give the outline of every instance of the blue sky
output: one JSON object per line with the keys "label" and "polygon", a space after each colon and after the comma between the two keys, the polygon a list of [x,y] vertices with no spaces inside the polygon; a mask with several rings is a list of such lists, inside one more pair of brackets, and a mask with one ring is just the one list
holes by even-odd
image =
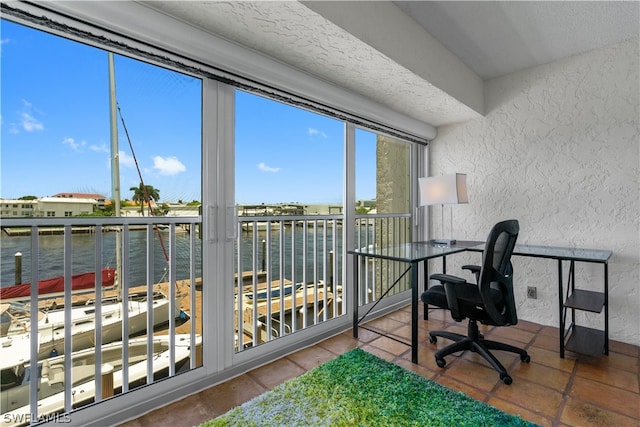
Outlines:
{"label": "blue sky", "polygon": [[[99,193],[111,198],[108,62],[106,51],[54,36],[3,20],[1,24],[1,99],[0,198],[16,198],[27,195],[42,197],[62,192]],[[238,91],[236,102],[236,202],[246,204],[291,202],[308,203],[338,203],[342,202],[343,123],[317,114]],[[201,80],[122,56],[115,55],[116,97],[134,148],[132,153],[119,116],[119,138],[121,199],[132,198],[130,189],[140,182],[133,159],[135,153],[145,184],[159,188],[161,201],[181,201],[201,200]],[[361,130],[357,135],[358,165],[369,165],[357,171],[357,198],[367,199],[375,197],[375,136]]]}

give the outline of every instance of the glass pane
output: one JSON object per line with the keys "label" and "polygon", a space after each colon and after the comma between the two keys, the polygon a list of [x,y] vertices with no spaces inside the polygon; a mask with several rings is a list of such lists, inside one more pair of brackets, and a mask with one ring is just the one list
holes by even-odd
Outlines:
{"label": "glass pane", "polygon": [[[410,186],[410,144],[362,129],[357,129],[355,151],[356,185],[356,248],[380,248],[393,246],[411,241]],[[361,304],[377,300],[406,268],[398,263],[373,258],[363,266],[361,278],[363,282],[360,287],[364,292],[359,296]],[[411,282],[407,279],[401,281],[390,293],[395,293],[408,289]]]}
{"label": "glass pane", "polygon": [[235,185],[240,229],[236,246],[236,276],[235,301],[236,347],[238,351],[288,334],[342,314],[344,310],[339,306],[341,287],[333,279],[341,277],[342,225],[344,126],[342,122],[315,113],[241,91],[236,91],[235,163]]}
{"label": "glass pane", "polygon": [[[39,404],[42,416],[65,409],[64,390],[72,387],[73,408],[95,401],[95,378],[107,364],[113,369],[114,386],[102,395],[103,399],[190,368],[189,334],[195,330],[197,346],[201,346],[202,320],[200,304],[192,302],[190,295],[199,292],[189,278],[201,275],[201,242],[197,235],[199,224],[174,218],[198,216],[201,196],[202,80],[130,58],[113,54],[113,73],[109,66],[109,52],[3,20],[2,25],[1,104],[0,217],[17,221],[21,225],[5,229],[0,240],[2,304],[3,403],[2,413],[30,414],[29,382],[38,381],[38,398],[55,402],[50,405]],[[33,257],[38,259],[39,334],[28,334],[32,327],[25,302],[29,303]],[[31,338],[38,341],[38,367],[29,366]],[[36,243],[31,240],[33,218],[39,218]],[[116,105],[110,102],[110,77],[114,77]],[[130,217],[155,216],[144,223],[131,224]],[[168,367],[168,352],[173,350],[176,363]],[[65,291],[72,290],[71,305],[65,305]],[[117,119],[117,133],[111,130],[111,114]],[[171,349],[167,338],[176,333],[176,345]],[[64,371],[71,368],[71,384],[66,383]],[[65,337],[71,337],[71,353],[65,346]],[[112,156],[112,141],[117,143],[117,156]],[[127,369],[129,384],[120,380]],[[118,158],[119,174],[114,167],[113,159]],[[169,274],[173,259],[176,268]],[[126,253],[120,261],[117,253]],[[169,320],[176,328],[168,329]],[[103,348],[93,348],[100,341]]]}

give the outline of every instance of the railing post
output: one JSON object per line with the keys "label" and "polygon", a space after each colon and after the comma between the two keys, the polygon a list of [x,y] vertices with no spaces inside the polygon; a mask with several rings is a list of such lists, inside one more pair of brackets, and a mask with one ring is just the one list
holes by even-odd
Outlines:
{"label": "railing post", "polygon": [[333,274],[334,262],[334,253],[333,251],[329,251],[329,281],[328,285],[332,290],[334,278]]}
{"label": "railing post", "polygon": [[266,271],[266,241],[264,238],[261,242],[262,259],[261,262],[261,271]]}

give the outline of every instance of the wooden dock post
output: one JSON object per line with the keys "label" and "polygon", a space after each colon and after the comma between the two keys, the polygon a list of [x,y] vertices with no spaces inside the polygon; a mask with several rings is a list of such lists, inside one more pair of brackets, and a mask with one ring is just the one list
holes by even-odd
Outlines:
{"label": "wooden dock post", "polygon": [[101,368],[101,376],[102,382],[101,393],[102,399],[105,399],[114,396],[114,367],[109,364],[103,364]]}
{"label": "wooden dock post", "polygon": [[20,252],[16,252],[14,256],[14,264],[15,268],[14,273],[15,280],[14,281],[16,286],[22,283],[22,253]]}

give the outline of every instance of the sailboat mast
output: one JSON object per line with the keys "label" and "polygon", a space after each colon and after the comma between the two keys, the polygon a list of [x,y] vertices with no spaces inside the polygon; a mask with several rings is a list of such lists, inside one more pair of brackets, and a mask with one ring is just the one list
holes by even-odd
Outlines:
{"label": "sailboat mast", "polygon": [[[120,217],[121,208],[119,161],[118,133],[117,118],[117,106],[115,80],[114,60],[112,52],[108,52],[109,78],[110,124],[111,148],[111,173],[112,195],[114,202],[114,216]],[[116,230],[116,287],[118,296],[118,300],[122,300],[122,261],[121,236],[119,226]]]}

